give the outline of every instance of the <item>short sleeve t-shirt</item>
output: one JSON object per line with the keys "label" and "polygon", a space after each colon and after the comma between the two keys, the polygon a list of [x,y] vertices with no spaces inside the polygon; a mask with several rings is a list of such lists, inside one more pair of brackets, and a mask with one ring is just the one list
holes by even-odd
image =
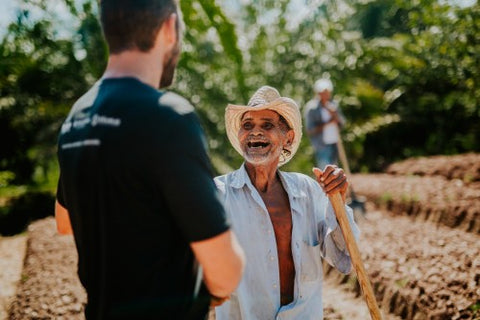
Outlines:
{"label": "short sleeve t-shirt", "polygon": [[[61,129],[58,145],[60,176],[57,196],[59,203],[69,211],[79,257],[79,276],[88,293],[87,318],[120,319],[202,319],[202,315],[192,315],[194,309],[208,309],[208,299],[194,298],[198,284],[198,271],[189,243],[210,238],[228,230],[229,225],[212,179],[213,175],[207,154],[204,135],[192,106],[183,98],[173,93],[163,93],[133,78],[116,78],[101,80],[75,104]],[[203,300],[200,308],[195,304]]]}

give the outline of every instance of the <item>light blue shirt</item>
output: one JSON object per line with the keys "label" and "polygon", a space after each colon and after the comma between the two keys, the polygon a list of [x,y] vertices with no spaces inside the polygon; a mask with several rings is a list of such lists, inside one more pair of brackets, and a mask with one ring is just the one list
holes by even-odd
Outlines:
{"label": "light blue shirt", "polygon": [[[322,257],[344,274],[350,272],[351,260],[345,247],[345,243],[329,200],[317,182],[308,176],[298,173],[279,172],[282,183],[288,195],[292,214],[292,252],[295,269],[294,300],[288,305],[280,306],[280,282],[277,249],[273,226],[263,200],[251,182],[243,164],[240,169],[226,175],[215,178],[215,182],[222,195],[227,213],[232,223],[232,228],[245,252],[247,262],[243,277],[237,289],[232,295],[230,300],[215,309],[217,320],[235,319],[252,320],[295,319],[323,319],[322,292],[322,280],[323,276]],[[354,235],[358,239],[359,231],[353,219],[352,209],[346,207],[349,221]]]}

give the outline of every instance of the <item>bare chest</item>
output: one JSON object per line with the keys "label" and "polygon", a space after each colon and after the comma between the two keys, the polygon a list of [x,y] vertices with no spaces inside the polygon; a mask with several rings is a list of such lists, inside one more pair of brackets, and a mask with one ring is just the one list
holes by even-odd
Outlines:
{"label": "bare chest", "polygon": [[293,299],[295,268],[291,249],[292,229],[293,224],[291,211],[287,193],[283,190],[276,192],[273,196],[265,195],[262,196],[267,209],[274,231],[277,247],[278,260],[280,277],[281,305],[289,304]]}

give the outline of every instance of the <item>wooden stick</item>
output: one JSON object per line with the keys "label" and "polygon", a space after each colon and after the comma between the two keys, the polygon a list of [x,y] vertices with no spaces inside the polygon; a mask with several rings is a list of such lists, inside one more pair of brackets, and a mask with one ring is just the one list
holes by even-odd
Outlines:
{"label": "wooden stick", "polygon": [[343,200],[338,192],[329,196],[330,201],[334,210],[337,220],[342,232],[348,250],[351,258],[352,264],[355,270],[359,284],[365,298],[372,320],[382,320],[379,308],[377,304],[375,296],[368,277],[364,268],[355,238],[353,235],[347,216]]}

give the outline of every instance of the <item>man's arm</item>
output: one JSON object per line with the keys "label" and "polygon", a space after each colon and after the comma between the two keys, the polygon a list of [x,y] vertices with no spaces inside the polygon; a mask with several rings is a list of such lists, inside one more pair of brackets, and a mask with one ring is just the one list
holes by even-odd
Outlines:
{"label": "man's arm", "polygon": [[[190,244],[192,250],[203,269],[203,280],[210,294],[218,298],[213,300],[221,300],[228,297],[235,289],[240,280],[244,266],[244,258],[243,253],[227,221],[225,211],[212,177],[212,172],[204,138],[197,116],[192,112],[176,118],[172,125],[171,137],[163,137],[158,141],[154,141],[154,145],[158,145],[158,154],[152,158],[159,160],[152,164],[153,175],[157,171],[160,189],[173,219],[185,238]],[[168,146],[169,156],[165,156],[165,138],[170,142]],[[175,97],[170,95],[171,100]]]}
{"label": "man's arm", "polygon": [[66,235],[73,234],[73,230],[72,229],[70,220],[68,210],[61,205],[57,200],[55,203],[55,216],[57,227],[57,231],[61,234]]}
{"label": "man's arm", "polygon": [[[331,204],[328,202],[325,218],[325,233],[321,236],[323,240],[322,252],[324,257],[331,265],[335,267],[341,272],[347,275],[351,270],[351,261],[342,232],[339,226]],[[314,168],[313,171],[319,184],[327,195],[334,194],[338,191],[341,195],[344,202],[346,198],[346,193],[348,186],[348,182],[344,173],[340,168],[332,165],[327,165],[324,172],[318,168]],[[353,211],[347,206],[345,206],[347,217],[355,237],[358,241],[359,234],[359,230],[353,218]]]}
{"label": "man's arm", "polygon": [[305,116],[304,115],[305,121],[305,126],[307,135],[310,137],[314,135],[323,131],[323,123],[316,123],[313,121],[313,117],[312,115],[314,106],[315,105],[310,102],[309,102],[306,107]]}
{"label": "man's arm", "polygon": [[245,256],[243,251],[239,244],[235,235],[230,229],[214,237],[205,240],[189,243],[196,257],[203,269],[204,277],[204,281],[210,293],[216,297],[223,298],[228,298],[238,285],[241,279],[245,265]]}
{"label": "man's arm", "polygon": [[346,119],[337,103],[333,102],[327,102],[326,107],[326,108],[329,112],[332,118],[328,121],[328,123],[335,122],[339,127],[340,128],[344,126],[346,122]]}

